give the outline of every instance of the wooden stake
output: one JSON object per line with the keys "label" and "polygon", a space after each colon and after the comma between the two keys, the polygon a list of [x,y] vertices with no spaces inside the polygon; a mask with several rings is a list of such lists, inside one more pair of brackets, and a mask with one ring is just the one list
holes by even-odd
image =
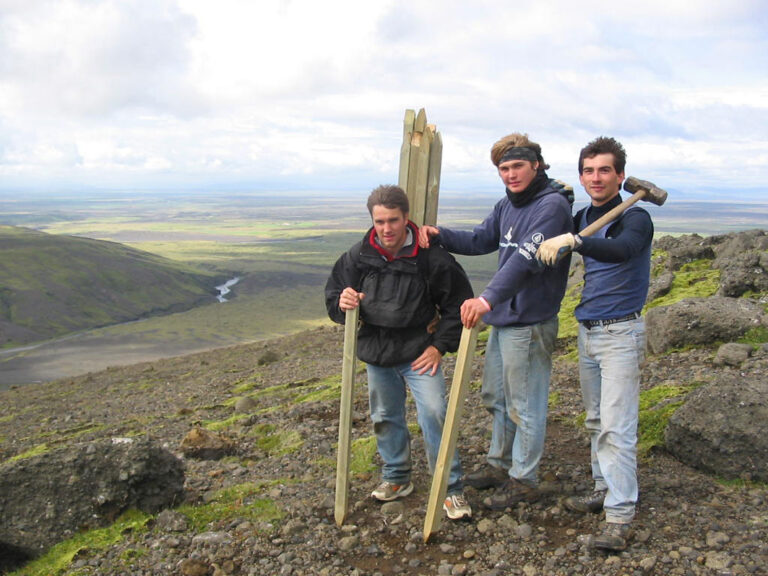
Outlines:
{"label": "wooden stake", "polygon": [[411,144],[408,171],[408,185],[405,190],[408,196],[410,205],[409,218],[419,226],[423,225],[426,208],[426,194],[430,155],[430,149],[433,135],[427,124],[425,109],[420,109],[415,120]]}
{"label": "wooden stake", "polygon": [[401,145],[398,184],[399,187],[408,192],[408,178],[411,150],[411,143],[413,136],[415,117],[415,112],[408,108],[405,112],[403,127],[403,140]]}
{"label": "wooden stake", "polygon": [[428,172],[428,178],[426,186],[426,195],[424,224],[436,226],[437,222],[437,216],[439,189],[441,172],[442,147],[442,138],[440,134],[433,125],[429,125],[433,135],[433,140],[430,148]]}
{"label": "wooden stake", "polygon": [[448,480],[452,458],[455,452],[459,430],[458,426],[463,410],[463,404],[467,394],[472,370],[472,364],[477,341],[478,325],[471,329],[463,328],[461,337],[441,440],[430,492],[424,526],[424,543],[428,542],[431,535],[439,529],[443,513],[442,506],[446,496]]}
{"label": "wooden stake", "polygon": [[357,328],[359,315],[359,306],[346,311],[341,390],[339,422],[339,433],[337,457],[335,510],[335,520],[338,526],[343,525],[348,509],[349,481],[349,467],[351,440],[351,430],[354,386],[356,363]]}

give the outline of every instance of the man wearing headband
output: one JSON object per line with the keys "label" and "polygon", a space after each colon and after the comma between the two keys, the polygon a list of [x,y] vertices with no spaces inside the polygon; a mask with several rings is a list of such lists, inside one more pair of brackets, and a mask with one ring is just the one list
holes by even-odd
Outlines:
{"label": "man wearing headband", "polygon": [[566,197],[548,178],[540,146],[523,134],[514,133],[499,140],[492,147],[491,158],[506,189],[506,193],[480,225],[470,232],[424,225],[419,232],[421,245],[440,244],[451,252],[466,255],[480,255],[498,250],[498,270],[479,297],[466,300],[460,309],[463,325],[470,329],[481,319],[492,326],[487,344],[482,389],[483,403],[492,416],[492,436],[485,464],[465,477],[465,483],[478,489],[497,488],[492,496],[483,501],[491,509],[504,509],[522,501],[532,502],[538,500],[538,468],[544,447],[552,353],[554,349],[558,326],[557,314],[566,288],[570,260],[567,256],[555,268],[545,268],[538,263],[535,256],[540,244],[546,239],[572,231],[571,198]]}

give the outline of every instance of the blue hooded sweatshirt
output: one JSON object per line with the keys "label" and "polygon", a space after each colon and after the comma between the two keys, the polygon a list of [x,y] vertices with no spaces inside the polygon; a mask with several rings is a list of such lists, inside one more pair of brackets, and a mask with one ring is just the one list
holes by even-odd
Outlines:
{"label": "blue hooded sweatshirt", "polygon": [[535,256],[539,246],[545,239],[573,231],[573,222],[570,203],[558,190],[549,185],[537,193],[529,203],[516,208],[506,196],[496,203],[492,212],[472,231],[461,231],[438,227],[440,233],[435,239],[453,254],[478,255],[499,251],[498,270],[481,294],[493,308],[483,316],[483,321],[494,326],[524,326],[543,322],[557,315],[566,287],[571,256],[564,258],[554,267],[545,267],[537,261]]}

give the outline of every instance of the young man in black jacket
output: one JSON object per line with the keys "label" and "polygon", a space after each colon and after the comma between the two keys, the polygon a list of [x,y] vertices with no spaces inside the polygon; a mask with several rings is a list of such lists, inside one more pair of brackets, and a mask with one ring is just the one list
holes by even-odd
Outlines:
{"label": "young man in black jacket", "polygon": [[[471,286],[463,270],[451,255],[441,248],[422,249],[418,246],[418,227],[408,220],[409,204],[405,191],[395,186],[380,186],[370,194],[367,205],[374,225],[360,241],[338,259],[326,284],[325,295],[329,317],[336,322],[344,324],[346,311],[360,306],[361,325],[358,336],[358,357],[367,363],[370,408],[378,450],[383,462],[381,484],[371,493],[376,500],[389,501],[404,497],[413,491],[411,476],[410,436],[406,421],[406,384],[410,389],[416,404],[418,422],[424,437],[430,472],[434,472],[446,411],[446,387],[441,365],[442,355],[457,349],[461,333],[460,306],[473,295]],[[457,453],[453,456],[444,507],[450,519],[471,518],[471,508],[463,495],[461,468]]]}

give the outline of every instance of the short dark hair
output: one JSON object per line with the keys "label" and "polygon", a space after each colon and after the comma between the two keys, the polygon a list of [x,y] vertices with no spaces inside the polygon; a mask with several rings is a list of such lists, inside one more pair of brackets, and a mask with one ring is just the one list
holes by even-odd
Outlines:
{"label": "short dark hair", "polygon": [[624,172],[626,163],[626,152],[622,144],[613,138],[601,136],[589,142],[581,151],[579,157],[578,168],[579,174],[583,174],[583,163],[585,158],[592,158],[600,154],[612,154],[614,159],[614,170],[619,174]]}
{"label": "short dark hair", "polygon": [[373,190],[370,194],[367,201],[367,208],[372,217],[373,206],[381,205],[389,209],[399,208],[405,216],[409,211],[409,200],[404,190],[398,186],[392,185],[381,185]]}
{"label": "short dark hair", "polygon": [[539,144],[530,140],[527,133],[512,133],[497,141],[492,147],[491,152],[491,159],[493,164],[498,167],[502,157],[510,148],[517,147],[523,147],[532,150],[536,155],[539,166],[539,170],[546,170],[550,167],[544,160],[541,147]]}

